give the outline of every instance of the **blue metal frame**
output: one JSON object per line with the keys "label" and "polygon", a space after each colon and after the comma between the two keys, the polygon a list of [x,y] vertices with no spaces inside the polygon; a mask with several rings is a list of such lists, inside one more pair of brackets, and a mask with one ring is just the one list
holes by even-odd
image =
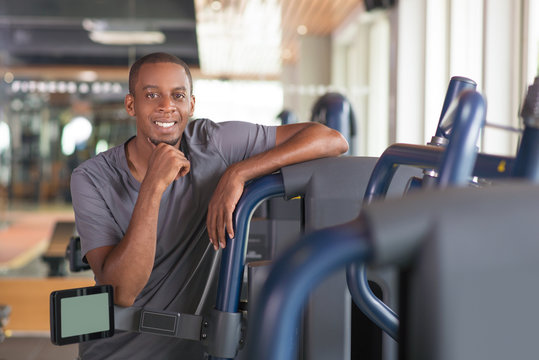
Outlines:
{"label": "blue metal frame", "polygon": [[444,149],[443,147],[421,145],[399,144],[393,144],[388,147],[380,157],[373,170],[367,186],[363,202],[367,204],[378,198],[385,196],[390,185],[392,179],[397,170],[399,165],[403,165],[414,166],[422,168],[437,168],[442,160]]}
{"label": "blue metal frame", "polygon": [[[468,183],[473,172],[477,156],[476,144],[480,131],[486,122],[486,104],[481,94],[473,90],[466,90],[461,93],[457,106],[453,113],[448,115],[452,120],[451,138],[447,147],[438,147],[397,144],[389,147],[382,155],[374,168],[365,193],[364,204],[368,204],[376,198],[385,196],[394,175],[399,165],[408,165],[435,169],[439,169],[439,176],[437,180],[437,187],[460,186]],[[368,284],[364,264],[351,263],[347,267],[347,283],[353,299],[356,304],[367,317],[397,341],[398,337],[399,318],[397,314],[372,293]],[[442,116],[446,114],[443,110]]]}
{"label": "blue metal frame", "polygon": [[301,311],[311,290],[324,278],[332,272],[352,261],[362,260],[366,261],[372,257],[372,247],[366,240],[362,224],[357,221],[343,225],[318,231],[304,237],[275,262],[274,266],[260,294],[258,305],[250,318],[249,332],[247,346],[247,359],[265,360],[274,359],[283,360],[294,359],[297,340],[297,329],[300,323]]}
{"label": "blue metal frame", "polygon": [[448,126],[445,121],[446,117],[445,116],[450,106],[453,102],[460,94],[462,92],[466,90],[475,90],[477,86],[476,82],[466,77],[454,76],[450,80],[442,108],[440,117],[435,135],[437,137],[447,137],[447,128]]}
{"label": "blue metal frame", "polygon": [[[447,150],[439,147],[396,144],[386,150],[375,167],[368,185],[364,201],[368,204],[375,196],[384,196],[399,165],[408,165],[427,168],[440,168],[440,186],[447,184],[459,184],[467,181],[473,169],[477,155],[475,144],[485,120],[486,107],[482,96],[473,90],[463,93],[453,116],[453,127],[450,141]],[[249,223],[253,211],[260,202],[269,198],[284,195],[284,186],[280,175],[273,175],[259,179],[247,186],[235,212],[236,238],[228,240],[228,245],[223,254],[216,309],[220,311],[237,312],[240,296]],[[300,241],[289,254],[304,253],[308,257],[320,258],[312,265],[304,259],[294,265],[294,255],[282,258],[276,265],[277,273],[290,274],[286,278],[288,284],[294,284],[295,299],[290,300],[299,313],[308,293],[308,283],[315,283],[314,273],[318,274],[316,279],[327,273],[320,270],[324,268],[333,269],[336,265],[329,261],[323,261],[327,257],[326,250],[319,253],[315,246],[323,248],[329,244],[333,249],[336,245],[334,240],[327,242],[319,239],[326,238],[317,232],[307,240]],[[366,277],[364,267],[352,264],[347,268],[347,278],[353,298],[367,315],[394,338],[398,339],[398,316],[371,293]],[[267,319],[263,321],[264,329],[257,329],[256,333],[270,331],[272,336],[262,336],[262,338],[272,338],[277,334],[290,343],[282,349],[276,348],[279,360],[284,356],[291,356],[294,347],[292,339],[295,326],[287,333],[286,329],[272,333]],[[273,309],[276,302],[285,302],[288,297],[293,297],[291,288],[276,300],[271,298],[271,291],[263,289],[261,308],[265,308],[264,302],[270,303]],[[281,312],[271,316],[277,327],[279,315],[289,313],[289,305],[276,306]],[[271,354],[270,349],[280,341],[267,340],[275,343],[267,349],[261,347],[256,350],[257,354]],[[306,271],[305,279],[292,282],[297,271]],[[335,238],[350,241],[349,234],[339,234]],[[352,251],[335,258],[348,258],[350,263]],[[287,260],[292,262],[290,271],[283,270]],[[280,286],[276,283],[272,285],[270,278],[267,287]],[[306,293],[301,293],[300,289],[304,289]]]}
{"label": "blue metal frame", "polygon": [[[237,313],[239,304],[243,277],[246,250],[248,238],[249,225],[253,212],[260,203],[270,198],[284,196],[284,187],[281,173],[276,173],[254,180],[245,187],[243,194],[238,203],[234,213],[235,235],[234,239],[227,238],[227,245],[223,251],[218,286],[218,291],[216,303],[216,310],[224,312]],[[224,358],[219,358],[210,356],[210,359],[219,360]]]}
{"label": "blue metal frame", "polygon": [[347,266],[346,276],[349,289],[353,299],[356,304],[366,316],[385,332],[398,342],[399,322],[399,318],[397,314],[377,297],[372,291],[368,283],[365,266],[362,264],[353,263]]}
{"label": "blue metal frame", "polygon": [[[445,148],[432,146],[403,144],[393,144],[388,147],[380,157],[373,170],[365,193],[364,204],[368,204],[378,198],[383,198],[386,194],[392,179],[397,170],[399,165],[403,165],[414,166],[424,168],[438,168],[443,159]],[[492,179],[511,178],[515,164],[515,158],[485,154],[479,153],[473,169],[473,176]]]}
{"label": "blue metal frame", "polygon": [[486,104],[482,95],[474,90],[467,90],[460,95],[457,107],[453,116],[453,128],[450,141],[446,148],[439,168],[438,187],[457,186],[463,186],[469,183],[477,156],[478,151],[476,144],[481,130],[484,126],[486,119]]}
{"label": "blue metal frame", "polygon": [[[365,312],[371,318],[392,316],[395,321],[381,324],[381,328],[396,335],[398,331],[398,316],[385,306],[377,307],[380,303],[370,303],[370,299],[376,298],[369,289],[364,270],[361,265],[371,258],[373,250],[366,236],[360,219],[347,224],[314,232],[303,238],[277,261],[260,295],[259,305],[255,310],[250,328],[250,340],[248,346],[248,358],[285,360],[294,358],[296,331],[299,324],[301,311],[310,291],[327,275],[341,266],[348,264],[347,278],[354,300],[378,308]],[[513,173],[532,179],[539,178],[539,166],[529,174],[518,174],[522,163],[536,163],[528,156],[522,155],[515,164],[508,164],[507,158],[482,156],[488,166],[485,170],[476,164],[477,152],[475,145],[479,132],[485,122],[486,106],[482,96],[473,90],[462,95],[455,113],[450,145],[442,157],[438,187],[467,184],[472,173],[479,171],[492,171],[494,175]],[[425,148],[401,144],[388,148],[373,171],[364,199],[367,204],[376,196],[384,195],[399,164],[415,165],[430,168],[433,160],[437,165],[441,152],[432,147],[425,152]],[[539,153],[539,141],[539,131],[532,134],[528,153]],[[505,170],[507,165],[514,166],[512,173]],[[492,170],[497,162],[496,171]]]}

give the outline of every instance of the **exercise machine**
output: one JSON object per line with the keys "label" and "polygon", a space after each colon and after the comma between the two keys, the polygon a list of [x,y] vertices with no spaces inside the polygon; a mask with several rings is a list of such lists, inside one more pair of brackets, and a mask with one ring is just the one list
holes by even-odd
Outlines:
{"label": "exercise machine", "polygon": [[[347,224],[321,230],[307,235],[276,262],[260,295],[258,305],[251,315],[248,349],[248,357],[260,359],[294,359],[294,335],[300,321],[302,310],[310,292],[330,273],[352,262],[397,265],[407,272],[407,295],[401,302],[400,310],[404,315],[400,353],[404,359],[480,359],[533,358],[537,355],[536,342],[538,317],[531,311],[539,299],[539,289],[535,284],[534,274],[539,270],[539,244],[533,235],[539,230],[535,215],[539,209],[539,188],[532,184],[519,182],[482,189],[462,188],[449,189],[442,192],[419,192],[398,200],[389,200],[373,204],[363,209],[358,219]],[[514,284],[518,289],[518,297],[514,292],[507,284]]]}

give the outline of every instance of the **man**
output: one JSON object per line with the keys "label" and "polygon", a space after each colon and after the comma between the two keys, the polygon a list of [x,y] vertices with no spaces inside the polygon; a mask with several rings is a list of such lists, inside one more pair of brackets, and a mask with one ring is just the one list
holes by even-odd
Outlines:
{"label": "man", "polygon": [[[129,76],[129,93],[125,98],[125,110],[136,119],[137,134],[122,145],[111,149],[82,164],[72,173],[71,188],[77,228],[81,238],[82,251],[93,271],[98,284],[113,285],[115,304],[122,306],[137,306],[186,313],[199,314],[212,308],[215,296],[218,248],[226,246],[225,233],[233,237],[232,214],[247,181],[272,172],[286,165],[316,158],[342,154],[348,147],[345,139],[337,132],[319,124],[309,123],[270,127],[239,122],[215,123],[205,119],[188,122],[194,111],[195,102],[189,68],[179,58],[163,53],[154,53],[141,58],[132,66]],[[179,359],[202,359],[203,351],[199,343],[149,334],[123,333],[111,338],[80,344],[81,359]]]}

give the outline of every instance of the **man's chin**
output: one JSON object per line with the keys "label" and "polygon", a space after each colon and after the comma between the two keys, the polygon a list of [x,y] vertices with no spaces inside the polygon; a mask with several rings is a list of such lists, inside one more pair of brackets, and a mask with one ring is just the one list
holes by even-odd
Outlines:
{"label": "man's chin", "polygon": [[156,139],[150,138],[150,141],[156,146],[162,143],[164,143],[171,146],[177,146],[179,142],[180,138],[170,139],[169,140],[165,139]]}

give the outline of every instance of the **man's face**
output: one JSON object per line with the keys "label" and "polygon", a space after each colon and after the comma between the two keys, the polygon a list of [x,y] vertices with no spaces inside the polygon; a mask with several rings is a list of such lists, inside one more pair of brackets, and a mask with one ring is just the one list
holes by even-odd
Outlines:
{"label": "man's face", "polygon": [[193,115],[195,100],[190,91],[191,85],[184,68],[180,65],[173,63],[148,63],[141,66],[135,86],[134,94],[127,94],[125,101],[125,107],[130,116],[136,116],[137,135],[149,139],[155,144],[163,142],[176,146],[180,140],[189,118]]}

